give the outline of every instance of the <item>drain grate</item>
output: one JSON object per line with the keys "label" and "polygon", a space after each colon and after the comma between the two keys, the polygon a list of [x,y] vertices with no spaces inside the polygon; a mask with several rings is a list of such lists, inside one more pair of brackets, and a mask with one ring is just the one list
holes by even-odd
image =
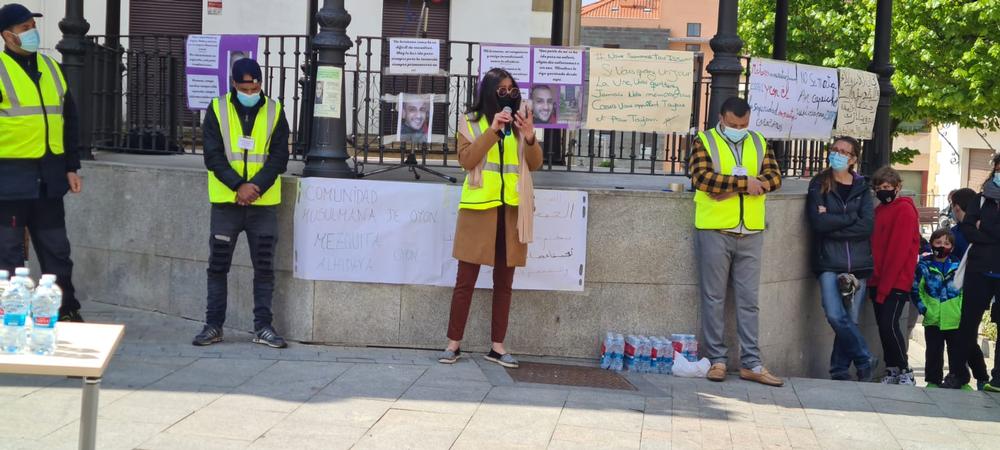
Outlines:
{"label": "drain grate", "polygon": [[591,367],[525,362],[521,361],[519,369],[507,369],[507,373],[517,382],[600,388],[608,389],[629,390],[638,390],[622,376],[614,372],[597,368]]}

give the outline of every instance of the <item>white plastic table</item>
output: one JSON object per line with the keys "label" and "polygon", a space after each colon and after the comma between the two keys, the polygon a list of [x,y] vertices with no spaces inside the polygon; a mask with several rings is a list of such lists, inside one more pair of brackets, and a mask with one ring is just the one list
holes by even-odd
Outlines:
{"label": "white plastic table", "polygon": [[99,324],[59,322],[56,326],[57,340],[57,347],[54,355],[44,356],[29,354],[12,355],[0,353],[0,373],[28,375],[40,375],[78,377],[83,378],[83,384],[79,448],[83,450],[91,450],[95,449],[99,388],[101,379],[124,334],[124,325]]}

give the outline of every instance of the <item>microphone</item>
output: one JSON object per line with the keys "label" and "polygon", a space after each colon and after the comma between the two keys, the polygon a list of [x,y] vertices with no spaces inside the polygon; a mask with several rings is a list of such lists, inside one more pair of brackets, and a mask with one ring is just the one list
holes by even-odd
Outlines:
{"label": "microphone", "polygon": [[[507,122],[504,127],[504,134],[508,136],[511,134],[511,127],[510,122]],[[509,113],[507,114],[512,114],[512,108],[508,106],[504,106],[502,112]]]}

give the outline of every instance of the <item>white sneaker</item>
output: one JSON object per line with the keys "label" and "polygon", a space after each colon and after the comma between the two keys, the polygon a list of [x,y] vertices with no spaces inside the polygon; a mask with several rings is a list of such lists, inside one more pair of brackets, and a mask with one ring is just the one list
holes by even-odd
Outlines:
{"label": "white sneaker", "polygon": [[[894,367],[886,368],[886,375],[881,379],[881,384],[900,384],[900,374],[899,369]],[[911,375],[912,378],[912,372]]]}
{"label": "white sneaker", "polygon": [[913,372],[910,368],[900,373],[897,384],[915,386],[915,380]]}

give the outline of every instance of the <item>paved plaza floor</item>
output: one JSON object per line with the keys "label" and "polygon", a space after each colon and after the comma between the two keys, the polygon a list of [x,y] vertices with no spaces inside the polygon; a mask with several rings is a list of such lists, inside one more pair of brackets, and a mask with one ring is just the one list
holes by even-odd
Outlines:
{"label": "paved plaza floor", "polygon": [[[514,382],[504,369],[471,354],[452,367],[436,363],[435,352],[420,350],[315,346],[293,343],[289,349],[275,350],[249,343],[250,334],[227,330],[225,343],[198,349],[189,343],[202,324],[165,315],[90,302],[83,312],[88,321],[126,323],[126,337],[101,386],[98,449],[201,449],[484,448],[740,448],[943,448],[1000,449],[1000,396],[991,394],[798,378],[789,379],[784,388],[771,388],[742,381],[732,374],[725,384],[657,375],[626,375],[635,391],[612,390]],[[0,449],[76,449],[80,409],[80,379],[0,376]],[[593,364],[587,361],[524,357],[522,361],[568,364]]]}

